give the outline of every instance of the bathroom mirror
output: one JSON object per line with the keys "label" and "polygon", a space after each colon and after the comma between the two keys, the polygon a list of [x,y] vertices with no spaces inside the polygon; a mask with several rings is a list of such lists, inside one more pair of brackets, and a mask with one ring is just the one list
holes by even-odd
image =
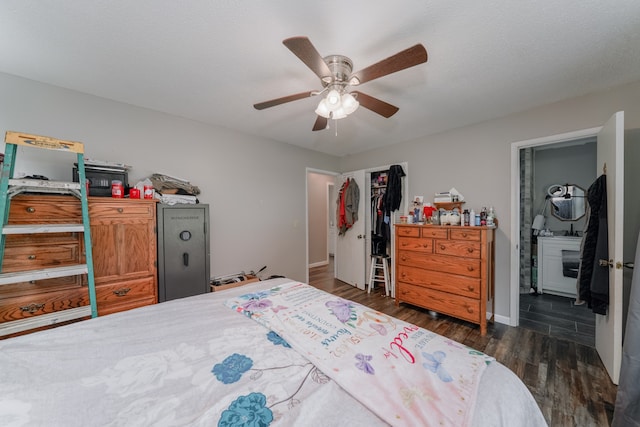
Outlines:
{"label": "bathroom mirror", "polygon": [[586,205],[585,190],[577,185],[567,184],[562,185],[553,185],[549,187],[547,191],[551,206],[551,212],[554,217],[564,221],[574,221],[583,217],[586,212]]}

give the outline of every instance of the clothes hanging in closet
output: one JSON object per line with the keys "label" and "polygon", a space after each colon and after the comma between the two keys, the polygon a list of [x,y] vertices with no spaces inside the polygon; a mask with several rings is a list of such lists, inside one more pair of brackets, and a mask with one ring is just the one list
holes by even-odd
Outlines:
{"label": "clothes hanging in closet", "polygon": [[344,182],[339,191],[337,202],[338,208],[337,214],[339,235],[344,235],[348,229],[352,227],[354,223],[358,220],[358,213],[360,193],[359,186],[353,178],[349,178]]}
{"label": "clothes hanging in closet", "polygon": [[609,302],[609,265],[599,266],[599,259],[609,260],[608,237],[607,204],[606,175],[602,174],[587,190],[587,215],[586,228],[581,246],[581,260],[578,278],[579,288],[579,299],[587,302],[588,306],[596,314],[606,315]]}
{"label": "clothes hanging in closet", "polygon": [[401,166],[399,165],[392,165],[388,172],[387,189],[383,202],[383,213],[390,216],[391,212],[398,210],[400,206],[402,198],[402,177],[406,176]]}
{"label": "clothes hanging in closet", "polygon": [[388,218],[389,217],[384,215],[383,208],[384,191],[376,191],[371,198],[371,209],[372,231],[371,251],[372,255],[386,255],[388,242],[390,238],[390,228]]}

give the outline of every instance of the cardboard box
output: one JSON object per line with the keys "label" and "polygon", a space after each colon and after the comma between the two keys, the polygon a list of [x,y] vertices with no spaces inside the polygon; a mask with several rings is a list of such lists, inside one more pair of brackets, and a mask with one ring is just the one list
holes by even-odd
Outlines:
{"label": "cardboard box", "polygon": [[211,285],[211,292],[219,291],[234,288],[245,285],[251,283],[259,281],[260,280],[256,276],[246,275],[244,280],[236,282],[226,284],[218,285]]}

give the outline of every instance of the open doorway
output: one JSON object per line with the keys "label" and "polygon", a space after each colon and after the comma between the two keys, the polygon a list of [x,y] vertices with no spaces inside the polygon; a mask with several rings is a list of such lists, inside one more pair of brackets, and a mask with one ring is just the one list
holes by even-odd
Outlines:
{"label": "open doorway", "polygon": [[[596,178],[597,141],[594,136],[549,144],[520,148],[520,216],[521,220],[520,241],[519,326],[559,338],[595,347],[595,315],[584,305],[577,304],[577,266],[582,237],[586,222],[585,191]],[[576,193],[570,198],[554,197],[565,191]]]}
{"label": "open doorway", "polygon": [[310,268],[330,265],[331,258],[335,251],[334,239],[332,239],[332,229],[335,229],[335,209],[332,209],[332,195],[334,191],[335,178],[337,174],[332,172],[320,171],[314,171],[308,170],[307,176],[307,267]]}
{"label": "open doorway", "polygon": [[[556,217],[557,207],[550,202],[549,189],[561,185],[573,184],[586,190],[596,178],[597,128],[569,133],[512,144],[512,177],[520,177],[512,181],[514,200],[512,219],[512,235],[519,239],[512,262],[511,273],[511,324],[536,330],[542,333],[592,346],[595,341],[595,323],[593,314],[583,306],[575,306],[577,278],[564,277],[561,241],[572,244],[571,248],[565,248],[567,253],[579,254],[580,240],[586,220],[584,216],[567,219]],[[544,239],[553,243],[551,251],[546,244],[545,258],[540,261],[538,250]],[[546,286],[553,281],[548,272],[553,272],[563,287]],[[547,271],[544,279],[539,275]]]}

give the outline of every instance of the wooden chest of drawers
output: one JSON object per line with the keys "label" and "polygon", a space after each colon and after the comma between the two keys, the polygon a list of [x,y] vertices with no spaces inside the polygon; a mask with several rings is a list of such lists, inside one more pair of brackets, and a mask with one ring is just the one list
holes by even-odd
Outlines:
{"label": "wooden chest of drawers", "polygon": [[[156,202],[152,200],[136,200],[93,197],[88,200],[93,250],[94,274],[96,286],[98,314],[103,315],[125,310],[157,302],[156,253]],[[86,276],[73,276],[13,284],[0,287],[0,322],[16,320],[89,304]],[[69,233],[7,236],[5,253],[2,268],[3,272],[19,271],[84,263],[84,242],[82,233]],[[82,222],[79,200],[71,196],[47,195],[18,195],[11,201],[9,224]]]}
{"label": "wooden chest of drawers", "polygon": [[481,336],[486,334],[487,316],[487,302],[491,302],[491,319],[493,319],[494,307],[494,229],[486,227],[442,226],[431,226],[396,224],[396,285],[396,304],[404,302],[458,318],[480,325]]}

